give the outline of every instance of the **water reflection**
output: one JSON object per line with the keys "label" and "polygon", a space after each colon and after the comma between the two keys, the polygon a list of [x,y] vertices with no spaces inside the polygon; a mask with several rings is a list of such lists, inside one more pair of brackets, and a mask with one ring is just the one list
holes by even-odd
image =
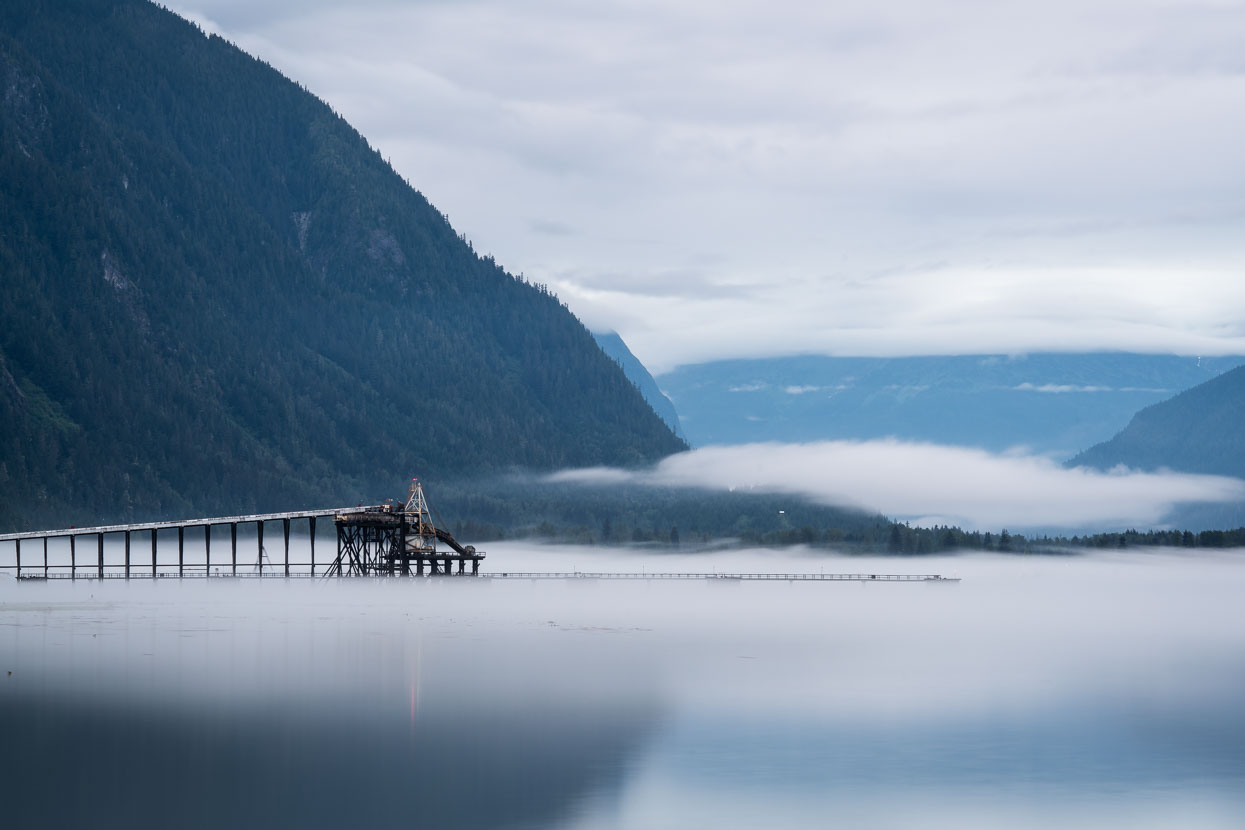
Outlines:
{"label": "water reflection", "polygon": [[960,585],[440,582],[389,584],[270,583],[17,585],[0,580],[0,776],[11,826],[220,826],[226,823],[309,827],[403,823],[434,827],[599,827],[1048,826],[1055,822],[1099,826],[1240,827],[1245,819],[1245,627],[1239,625],[1245,555],[1149,553],[1086,557],[895,559],[823,558],[796,551],[676,556],[494,545],[489,555],[514,569],[932,571],[962,576]]}

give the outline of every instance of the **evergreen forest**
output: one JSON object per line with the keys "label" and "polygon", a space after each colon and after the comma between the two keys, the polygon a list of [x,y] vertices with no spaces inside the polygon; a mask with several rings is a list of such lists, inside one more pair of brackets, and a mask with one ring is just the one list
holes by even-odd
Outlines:
{"label": "evergreen forest", "polygon": [[0,530],[355,504],[398,494],[411,475],[442,482],[521,470],[646,463],[685,448],[560,300],[480,253],[355,130],[322,101],[262,62],[146,0],[5,0],[0,9]]}

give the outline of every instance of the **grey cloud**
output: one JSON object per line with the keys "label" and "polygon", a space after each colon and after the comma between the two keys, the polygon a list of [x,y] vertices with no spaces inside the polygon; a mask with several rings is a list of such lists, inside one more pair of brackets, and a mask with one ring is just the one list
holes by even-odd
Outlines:
{"label": "grey cloud", "polygon": [[623,293],[652,299],[667,300],[673,298],[696,299],[706,296],[745,301],[764,291],[763,286],[745,284],[733,285],[721,282],[713,273],[693,268],[669,269],[654,273],[627,273],[603,271],[582,271],[556,274],[553,285],[572,285],[577,290],[604,290],[614,293]]}
{"label": "grey cloud", "polygon": [[561,222],[537,219],[530,219],[527,224],[534,232],[551,236],[574,236],[580,232],[570,225]]}
{"label": "grey cloud", "polygon": [[[680,2],[408,2],[365,0],[356,4],[175,0],[172,7],[195,15],[326,98],[391,159],[396,168],[507,268],[552,286],[579,316],[620,332],[641,358],[665,366],[718,357],[793,353],[918,354],[1103,348],[1222,353],[1245,349],[1239,222],[1245,177],[1238,43],[1245,24],[1240,8],[1136,3],[1131,0],[918,3]],[[1132,282],[1085,274],[1136,273]],[[1171,282],[1186,286],[1189,297],[1171,298]]]}

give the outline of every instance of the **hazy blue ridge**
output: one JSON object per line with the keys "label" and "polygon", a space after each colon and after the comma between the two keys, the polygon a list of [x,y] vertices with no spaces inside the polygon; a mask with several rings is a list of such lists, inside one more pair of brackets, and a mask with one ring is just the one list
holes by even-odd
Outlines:
{"label": "hazy blue ridge", "polygon": [[434,480],[512,470],[648,463],[685,447],[558,299],[481,255],[346,122],[309,92],[225,41],[144,0],[9,0],[0,6],[0,497],[0,528],[46,526],[352,503],[391,496],[411,474]]}
{"label": "hazy blue ridge", "polygon": [[1167,469],[1196,473],[1213,474],[1245,478],[1245,365],[1222,374],[1159,403],[1144,408],[1134,416],[1125,428],[1109,440],[1092,446],[1069,461],[1069,466],[1084,466],[1107,469],[1120,465],[1143,470]]}
{"label": "hazy blue ridge", "polygon": [[634,355],[616,332],[593,333],[593,337],[604,352],[621,366],[626,375],[637,387],[645,399],[666,424],[681,438],[685,438],[677,411],[672,401],[662,391],[646,367]]}
{"label": "hazy blue ridge", "polygon": [[[1245,479],[1245,366],[1241,366],[1141,410],[1111,439],[1094,445],[1067,462],[1068,467],[1083,466],[1107,470],[1119,466],[1142,470],[1167,469],[1192,473],[1223,475]],[[1245,526],[1245,503],[1195,504],[1179,505],[1165,520],[1169,526],[1199,530]]]}
{"label": "hazy blue ridge", "polygon": [[845,358],[808,356],[722,361],[683,366],[656,378],[678,409],[686,437],[693,446],[776,441],[857,440],[887,437],[984,448],[996,452],[1020,446],[1063,459],[1120,431],[1137,411],[1245,362],[1243,357],[1204,358],[1120,353],[1039,354],[1017,357],[995,355],[882,358]]}

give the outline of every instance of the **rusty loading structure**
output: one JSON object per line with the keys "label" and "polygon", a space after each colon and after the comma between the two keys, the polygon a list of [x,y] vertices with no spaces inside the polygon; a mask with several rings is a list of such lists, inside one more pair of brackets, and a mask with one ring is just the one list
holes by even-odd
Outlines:
{"label": "rusty loading structure", "polygon": [[[12,542],[0,549],[0,572],[11,571],[20,580],[242,577],[349,577],[477,575],[484,553],[458,543],[448,531],[435,525],[421,484],[413,478],[406,502],[367,506],[62,529],[0,534],[0,543]],[[316,560],[317,520],[333,518],[337,534],[336,558]],[[307,520],[306,558],[291,559],[291,525]],[[265,544],[265,528],[280,522],[284,551],[270,557]],[[176,558],[166,538],[176,532]],[[220,531],[228,527],[228,539],[220,540]],[[219,550],[224,540],[227,557]],[[254,538],[248,554],[248,537]]]}
{"label": "rusty loading structure", "polygon": [[413,478],[405,504],[398,505],[388,502],[383,505],[338,513],[335,518],[337,533],[337,556],[327,572],[327,576],[409,576],[465,574],[469,562],[471,575],[476,575],[485,554],[468,545],[462,546],[443,528],[435,526],[421,484]]}

